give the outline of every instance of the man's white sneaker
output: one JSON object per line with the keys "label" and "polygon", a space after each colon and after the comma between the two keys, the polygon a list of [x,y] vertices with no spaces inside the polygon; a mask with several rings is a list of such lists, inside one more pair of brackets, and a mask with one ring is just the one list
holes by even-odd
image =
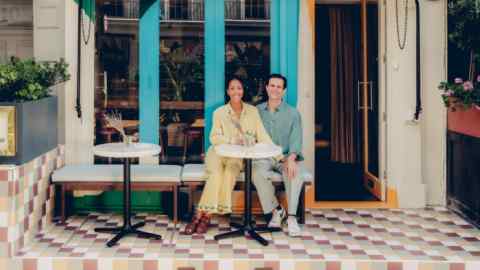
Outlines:
{"label": "man's white sneaker", "polygon": [[302,231],[300,227],[297,222],[297,218],[294,216],[289,216],[287,220],[287,224],[288,228],[287,227],[288,233],[288,235],[292,237],[297,237],[302,235]]}
{"label": "man's white sneaker", "polygon": [[281,210],[279,210],[275,209],[272,214],[272,217],[268,225],[269,228],[280,228],[282,224],[285,220],[287,217],[287,215],[285,210],[282,206]]}

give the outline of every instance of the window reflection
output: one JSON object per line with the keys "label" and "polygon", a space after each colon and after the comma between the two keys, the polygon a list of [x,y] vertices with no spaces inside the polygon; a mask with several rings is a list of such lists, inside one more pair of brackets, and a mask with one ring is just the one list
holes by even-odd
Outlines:
{"label": "window reflection", "polygon": [[[96,56],[95,69],[96,73],[95,90],[95,131],[94,144],[122,141],[120,133],[109,125],[105,116],[114,112],[121,114],[126,134],[138,137],[139,116],[138,111],[138,82],[139,78],[138,67],[138,22],[134,20],[123,20],[138,18],[139,8],[139,1],[101,1],[97,1],[97,11]],[[95,163],[114,163],[119,161],[105,158],[95,157]]]}
{"label": "window reflection", "polygon": [[203,144],[204,126],[203,122],[204,100],[204,43],[203,0],[173,0],[163,1],[162,5],[167,12],[160,22],[160,135],[160,142],[166,150],[162,156],[161,162],[172,163],[201,162],[203,154]]}
{"label": "window reflection", "polygon": [[226,1],[226,45],[225,50],[226,60],[225,69],[226,81],[234,75],[241,77],[244,81],[245,93],[244,100],[255,105],[262,102],[266,99],[265,84],[265,80],[270,72],[270,32],[269,9],[270,5],[269,1],[257,0],[236,1]]}

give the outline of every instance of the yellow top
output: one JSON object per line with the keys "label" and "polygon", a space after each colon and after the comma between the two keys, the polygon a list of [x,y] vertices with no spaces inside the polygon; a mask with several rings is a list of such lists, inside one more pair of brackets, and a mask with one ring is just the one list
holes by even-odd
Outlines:
{"label": "yellow top", "polygon": [[241,137],[241,132],[254,136],[256,138],[256,142],[273,144],[271,139],[264,127],[257,108],[251,105],[244,103],[240,117],[239,122],[241,130],[235,126],[236,118],[235,113],[229,103],[222,106],[215,110],[213,114],[213,125],[210,134],[210,141],[212,145],[227,144],[232,144],[235,138]]}

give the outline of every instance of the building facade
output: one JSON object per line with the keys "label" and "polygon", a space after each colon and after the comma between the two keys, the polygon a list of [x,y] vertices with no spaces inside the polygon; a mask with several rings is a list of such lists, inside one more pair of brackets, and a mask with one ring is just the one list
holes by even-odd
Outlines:
{"label": "building facade", "polygon": [[[141,141],[159,143],[166,149],[165,162],[181,162],[186,149],[188,157],[200,156],[208,144],[208,133],[212,111],[225,101],[225,80],[232,74],[244,76],[248,101],[255,103],[265,98],[263,89],[266,73],[277,72],[285,74],[289,80],[286,100],[300,111],[303,120],[305,165],[315,174],[316,182],[306,193],[309,207],[366,206],[362,199],[340,198],[332,205],[328,196],[321,199],[322,190],[340,191],[352,183],[346,178],[353,175],[377,194],[368,205],[375,207],[422,207],[426,205],[446,205],[446,142],[446,112],[436,89],[439,82],[446,79],[447,1],[421,1],[417,17],[415,1],[364,1],[342,1],[338,0],[264,1],[175,1],[171,0],[133,1],[81,1],[83,9],[79,20],[77,0],[39,0],[33,2],[31,20],[17,24],[11,21],[22,17],[16,16],[0,28],[0,61],[12,55],[48,60],[64,57],[70,65],[71,80],[64,84],[58,93],[60,100],[60,119],[59,138],[65,146],[65,164],[104,163],[112,161],[95,159],[92,150],[94,144],[120,139],[102,124],[102,112],[119,111],[132,125],[131,134],[136,134]],[[18,1],[7,2],[0,11],[8,15],[18,5]],[[418,96],[423,101],[420,117],[415,119]],[[192,130],[188,135],[192,142],[185,142],[184,130]],[[333,104],[338,104],[353,104],[351,110]],[[23,31],[11,31],[12,27],[24,27]],[[416,23],[420,17],[420,22],[418,39]],[[141,160],[138,162],[158,162],[158,160]],[[420,97],[416,92],[420,81]]]}

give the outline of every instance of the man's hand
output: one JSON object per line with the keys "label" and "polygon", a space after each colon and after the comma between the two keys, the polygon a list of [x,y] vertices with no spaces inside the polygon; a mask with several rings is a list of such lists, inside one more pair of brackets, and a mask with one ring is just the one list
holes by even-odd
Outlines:
{"label": "man's hand", "polygon": [[289,180],[290,180],[294,179],[297,175],[298,170],[298,166],[296,160],[296,154],[291,154],[286,158],[284,166],[284,170]]}

